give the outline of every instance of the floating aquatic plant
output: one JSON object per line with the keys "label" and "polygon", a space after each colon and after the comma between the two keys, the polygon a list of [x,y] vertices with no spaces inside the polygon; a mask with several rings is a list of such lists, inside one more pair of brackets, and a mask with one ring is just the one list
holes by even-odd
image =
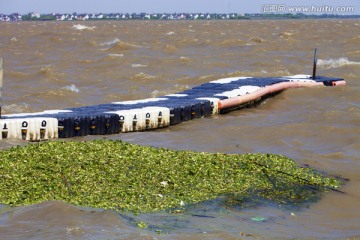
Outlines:
{"label": "floating aquatic plant", "polygon": [[71,204],[123,211],[145,212],[169,209],[183,208],[187,205],[212,199],[222,196],[230,196],[238,203],[252,196],[284,204],[307,201],[327,189],[336,189],[342,184],[339,180],[325,176],[309,168],[302,168],[296,165],[294,161],[284,156],[268,154],[216,154],[188,151],[178,151],[160,148],[141,146],[120,141],[102,140],[80,142],[64,141],[51,141],[42,143],[30,144],[24,147],[14,147],[0,152],[0,203],[14,206],[32,204],[48,200],[63,200]]}

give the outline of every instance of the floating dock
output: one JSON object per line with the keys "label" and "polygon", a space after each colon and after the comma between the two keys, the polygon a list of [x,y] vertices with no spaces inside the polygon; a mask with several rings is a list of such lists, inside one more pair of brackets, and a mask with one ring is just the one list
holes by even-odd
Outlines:
{"label": "floating dock", "polygon": [[59,110],[47,110],[42,112],[2,115],[0,121],[0,139],[15,138],[31,141],[38,141],[56,138],[67,138],[90,135],[99,135],[118,134],[124,132],[144,131],[167,127],[178,124],[184,121],[220,114],[258,103],[265,98],[289,88],[324,86],[341,86],[347,83],[342,79],[317,76],[315,78],[309,75],[295,75],[280,77],[237,77],[225,78],[209,82],[178,93],[152,98],[130,101],[112,102],[112,103]]}

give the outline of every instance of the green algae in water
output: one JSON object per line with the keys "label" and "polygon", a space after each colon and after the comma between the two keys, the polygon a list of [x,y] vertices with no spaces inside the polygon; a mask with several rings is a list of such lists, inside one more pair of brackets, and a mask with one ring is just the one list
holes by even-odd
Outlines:
{"label": "green algae in water", "polygon": [[237,204],[254,197],[283,204],[292,203],[296,204],[313,199],[325,190],[340,188],[341,182],[336,179],[327,177],[309,168],[302,168],[298,166],[290,159],[284,156],[268,154],[216,154],[188,151],[176,151],[163,148],[146,147],[119,141],[103,140],[81,142],[59,141],[31,144],[24,147],[15,147],[0,152],[0,203],[15,206],[32,204],[48,200],[62,200],[72,204],[121,211],[148,212],[169,209],[184,208],[184,206],[216,198],[220,196],[229,196],[230,202]]}

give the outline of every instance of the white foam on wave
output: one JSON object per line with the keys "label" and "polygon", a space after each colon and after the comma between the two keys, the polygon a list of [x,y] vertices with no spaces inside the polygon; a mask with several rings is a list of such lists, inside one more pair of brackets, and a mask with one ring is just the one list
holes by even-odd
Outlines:
{"label": "white foam on wave", "polygon": [[131,67],[133,68],[146,67],[149,65],[136,64],[132,64]]}
{"label": "white foam on wave", "polygon": [[130,78],[133,79],[153,79],[157,77],[152,75],[151,75],[143,73],[144,72],[141,72],[137,74],[134,76]]}
{"label": "white foam on wave", "polygon": [[115,44],[121,41],[119,40],[121,39],[116,38],[110,41],[104,42],[99,45],[103,46],[110,46]]}
{"label": "white foam on wave", "polygon": [[79,89],[73,84],[69,85],[68,85],[62,88],[63,89],[71,92],[75,92],[78,93],[79,91]]}
{"label": "white foam on wave", "polygon": [[76,25],[71,26],[77,30],[94,30],[96,27],[95,26],[91,27],[84,25],[78,24],[74,24]]}
{"label": "white foam on wave", "polygon": [[111,53],[113,54],[108,54],[109,57],[124,57],[124,54],[119,54]]}
{"label": "white foam on wave", "polygon": [[350,61],[349,60],[349,59],[345,57],[340,57],[342,58],[334,59],[329,59],[325,60],[321,59],[318,59],[317,64],[322,67],[328,69],[332,68],[336,68],[344,66],[353,65],[359,65],[360,67],[360,62]]}
{"label": "white foam on wave", "polygon": [[167,35],[175,35],[176,33],[172,31],[171,31],[167,33],[165,34]]}

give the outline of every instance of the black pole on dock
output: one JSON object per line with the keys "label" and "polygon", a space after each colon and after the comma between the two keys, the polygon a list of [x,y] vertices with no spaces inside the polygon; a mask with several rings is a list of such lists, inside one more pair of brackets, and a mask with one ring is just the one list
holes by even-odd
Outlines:
{"label": "black pole on dock", "polygon": [[313,68],[313,70],[312,79],[315,80],[316,76],[317,59],[317,50],[315,47],[314,53]]}

